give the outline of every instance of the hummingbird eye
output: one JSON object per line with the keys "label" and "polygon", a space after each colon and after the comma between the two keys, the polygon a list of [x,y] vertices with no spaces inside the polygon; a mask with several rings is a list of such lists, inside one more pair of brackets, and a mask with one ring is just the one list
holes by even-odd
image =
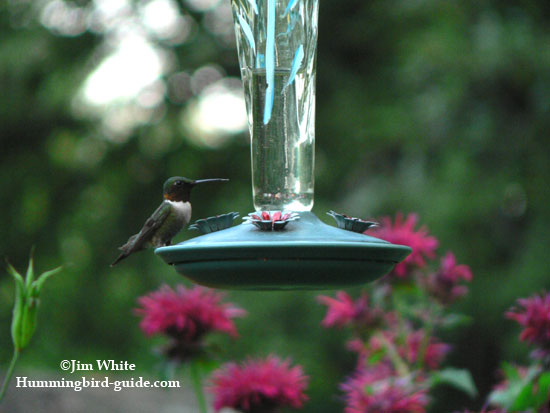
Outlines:
{"label": "hummingbird eye", "polygon": [[177,186],[181,186],[183,183],[183,181],[179,180],[180,181],[176,181],[175,184]]}

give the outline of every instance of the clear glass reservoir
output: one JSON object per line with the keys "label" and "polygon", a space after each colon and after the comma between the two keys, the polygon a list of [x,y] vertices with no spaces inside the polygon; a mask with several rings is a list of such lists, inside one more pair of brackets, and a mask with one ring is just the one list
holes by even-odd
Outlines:
{"label": "clear glass reservoir", "polygon": [[251,140],[253,199],[256,210],[277,210],[310,211],[313,205],[314,177],[315,67],[316,57],[318,0],[232,0],[232,6],[242,78],[244,86]]}

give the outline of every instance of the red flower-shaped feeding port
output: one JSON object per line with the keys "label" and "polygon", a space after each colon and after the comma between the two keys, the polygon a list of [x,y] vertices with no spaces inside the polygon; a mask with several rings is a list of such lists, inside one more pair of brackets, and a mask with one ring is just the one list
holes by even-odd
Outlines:
{"label": "red flower-shaped feeding port", "polygon": [[245,221],[253,224],[262,231],[279,231],[284,229],[289,222],[299,219],[299,214],[295,212],[277,211],[263,211],[259,212],[249,213],[247,217],[242,217]]}

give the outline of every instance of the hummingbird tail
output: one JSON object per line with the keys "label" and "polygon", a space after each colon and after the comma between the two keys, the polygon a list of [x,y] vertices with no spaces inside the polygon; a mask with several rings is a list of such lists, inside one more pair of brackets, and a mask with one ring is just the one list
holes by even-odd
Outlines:
{"label": "hummingbird tail", "polygon": [[112,267],[122,260],[134,253],[140,251],[144,249],[144,245],[136,244],[136,242],[139,238],[139,234],[135,234],[130,237],[126,244],[123,245],[118,249],[122,251],[115,261],[110,265]]}
{"label": "hummingbird tail", "polygon": [[124,252],[118,256],[114,262],[110,264],[110,267],[112,267],[122,260],[128,257],[130,254]]}

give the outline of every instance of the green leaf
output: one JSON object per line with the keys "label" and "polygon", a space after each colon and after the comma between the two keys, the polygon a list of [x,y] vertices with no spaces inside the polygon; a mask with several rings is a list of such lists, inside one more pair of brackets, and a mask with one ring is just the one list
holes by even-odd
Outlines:
{"label": "green leaf", "polygon": [[468,325],[472,322],[472,317],[462,314],[450,314],[442,319],[441,320],[441,327],[447,329],[451,329]]}
{"label": "green leaf", "polygon": [[215,370],[220,367],[220,362],[210,357],[201,356],[203,357],[199,357],[196,361],[200,366],[201,370],[205,375],[209,375],[210,374]]}
{"label": "green leaf", "polygon": [[26,277],[26,285],[28,289],[34,280],[34,247],[32,247],[31,250],[30,254],[28,267]]}
{"label": "green leaf", "polygon": [[[507,363],[505,363],[502,368],[508,381],[508,384],[506,388],[492,392],[489,397],[489,402],[504,408],[517,411],[516,405],[530,405],[534,403],[532,393],[533,387],[532,382],[538,373],[538,370],[536,366],[530,368],[524,377],[522,378],[517,367]],[[526,408],[518,408],[522,410]]]}
{"label": "green leaf", "polygon": [[363,392],[368,395],[372,395],[374,392],[373,386],[370,384],[366,384],[364,387]]}
{"label": "green leaf", "polygon": [[383,351],[376,351],[378,352],[373,352],[368,358],[368,364],[370,365],[374,365],[381,361],[384,356],[385,356],[385,352]]}
{"label": "green leaf", "polygon": [[489,404],[494,405],[504,408],[508,409],[512,404],[521,390],[520,386],[515,386],[510,385],[506,389],[493,391],[489,396]]}
{"label": "green leaf", "polygon": [[421,300],[423,292],[418,286],[410,284],[401,284],[395,286],[392,293],[392,297],[396,306],[406,308],[410,304],[416,303]]}
{"label": "green leaf", "polygon": [[433,373],[431,377],[431,385],[433,386],[441,384],[446,384],[464,392],[472,398],[476,397],[478,393],[475,384],[469,371],[464,369],[446,368],[446,369]]}
{"label": "green leaf", "polygon": [[522,380],[519,392],[512,404],[511,410],[516,411],[523,411],[531,408],[536,409],[548,401],[550,394],[550,373],[546,373],[539,376],[538,380],[534,380],[538,372],[536,368],[531,368],[526,377]]}
{"label": "green leaf", "polygon": [[501,367],[504,373],[506,378],[511,381],[517,380],[521,380],[521,377],[517,368],[515,365],[508,363],[505,362]]}
{"label": "green leaf", "polygon": [[35,287],[37,296],[39,294],[43,286],[44,282],[48,279],[53,275],[58,273],[63,270],[63,265],[52,270],[42,273],[38,278],[33,284]]}
{"label": "green leaf", "polygon": [[8,261],[7,264],[7,269],[8,271],[12,276],[15,279],[16,283],[21,282],[23,287],[25,286],[24,280],[22,276],[21,275]]}
{"label": "green leaf", "polygon": [[539,377],[538,384],[537,388],[538,388],[535,398],[535,408],[541,407],[550,400],[550,372],[546,372]]}
{"label": "green leaf", "polygon": [[24,349],[29,343],[36,329],[39,300],[38,293],[36,286],[36,282],[27,285],[25,297],[25,303],[23,310],[21,322],[20,349]]}
{"label": "green leaf", "polygon": [[511,407],[511,411],[522,411],[535,406],[535,397],[533,389],[533,384],[529,382],[524,383],[520,390]]}
{"label": "green leaf", "polygon": [[12,265],[8,263],[8,272],[11,274],[15,281],[15,300],[13,310],[11,329],[12,339],[14,346],[17,350],[21,349],[21,338],[23,315],[26,298],[26,289],[24,279],[15,269]]}
{"label": "green leaf", "polygon": [[34,297],[30,297],[27,301],[23,309],[23,312],[21,326],[21,330],[20,349],[24,349],[29,343],[36,329],[37,321],[37,312],[39,303],[38,299]]}

